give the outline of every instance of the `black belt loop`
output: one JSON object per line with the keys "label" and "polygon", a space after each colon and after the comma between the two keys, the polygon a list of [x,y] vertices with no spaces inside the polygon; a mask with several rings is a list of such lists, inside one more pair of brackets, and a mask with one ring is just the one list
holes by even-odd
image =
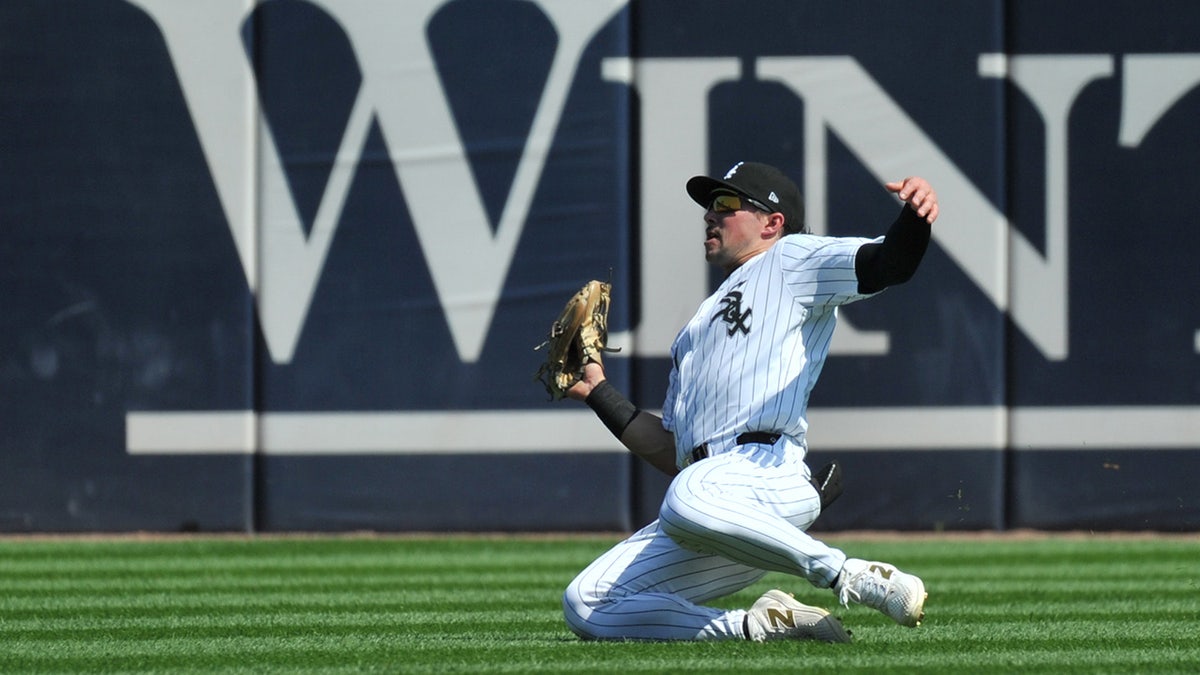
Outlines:
{"label": "black belt loop", "polygon": [[782,435],[778,433],[756,431],[754,432],[747,432],[739,435],[735,440],[737,445],[742,445],[750,443],[758,443],[772,445],[781,438]]}
{"label": "black belt loop", "polygon": [[[743,445],[751,443],[758,443],[772,445],[782,437],[782,434],[771,432],[753,431],[755,432],[745,432],[736,437],[735,442],[738,445]],[[708,444],[704,443],[694,448],[691,452],[691,464],[700,461],[710,456]]]}

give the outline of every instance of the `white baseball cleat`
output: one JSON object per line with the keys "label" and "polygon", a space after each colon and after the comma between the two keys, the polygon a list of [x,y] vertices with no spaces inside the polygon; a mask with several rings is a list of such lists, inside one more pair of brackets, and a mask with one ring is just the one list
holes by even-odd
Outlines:
{"label": "white baseball cleat", "polygon": [[805,605],[797,601],[790,595],[779,590],[770,590],[760,597],[747,612],[747,629],[751,640],[759,642],[782,639],[813,640],[835,643],[851,642],[850,633],[843,627],[841,621],[824,609]]}
{"label": "white baseball cleat", "polygon": [[882,612],[900,624],[910,627],[919,626],[925,615],[923,608],[927,595],[923,582],[917,576],[905,573],[890,564],[850,558],[846,560],[835,589],[842,604],[848,607],[851,600]]}

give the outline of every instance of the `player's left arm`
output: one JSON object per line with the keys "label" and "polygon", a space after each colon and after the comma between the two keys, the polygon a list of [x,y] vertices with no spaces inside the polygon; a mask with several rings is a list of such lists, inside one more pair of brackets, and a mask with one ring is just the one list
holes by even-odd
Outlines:
{"label": "player's left arm", "polygon": [[906,282],[913,276],[922,259],[931,236],[931,226],[940,213],[937,196],[927,180],[917,177],[910,177],[903,180],[886,183],[885,187],[896,194],[905,204],[899,216],[892,224],[882,242],[865,244],[859,248],[855,260],[855,269],[859,282],[859,293],[868,294],[878,292],[889,286]]}
{"label": "player's left arm", "polygon": [[568,397],[585,402],[597,415],[614,436],[631,452],[669,476],[674,476],[678,471],[676,464],[674,435],[664,427],[662,418],[637,408],[608,382],[601,365],[593,362],[585,365],[582,379],[570,388],[567,393]]}

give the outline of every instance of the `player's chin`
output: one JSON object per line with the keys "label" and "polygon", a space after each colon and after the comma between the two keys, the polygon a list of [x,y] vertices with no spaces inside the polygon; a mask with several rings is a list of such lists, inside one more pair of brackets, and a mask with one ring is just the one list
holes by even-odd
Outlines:
{"label": "player's chin", "polygon": [[719,247],[711,248],[706,248],[705,257],[706,263],[718,267],[726,267],[730,259],[728,252]]}

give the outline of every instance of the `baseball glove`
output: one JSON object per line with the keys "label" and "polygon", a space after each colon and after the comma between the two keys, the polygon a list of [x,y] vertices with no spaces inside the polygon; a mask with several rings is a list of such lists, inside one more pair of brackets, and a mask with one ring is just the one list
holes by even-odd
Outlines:
{"label": "baseball glove", "polygon": [[535,379],[541,380],[553,401],[564,398],[568,389],[582,378],[584,367],[588,362],[602,363],[601,353],[619,351],[607,347],[607,320],[609,308],[611,287],[609,283],[592,280],[583,286],[567,303],[558,317],[551,325],[548,339],[533,349],[547,349],[546,359],[535,373]]}

